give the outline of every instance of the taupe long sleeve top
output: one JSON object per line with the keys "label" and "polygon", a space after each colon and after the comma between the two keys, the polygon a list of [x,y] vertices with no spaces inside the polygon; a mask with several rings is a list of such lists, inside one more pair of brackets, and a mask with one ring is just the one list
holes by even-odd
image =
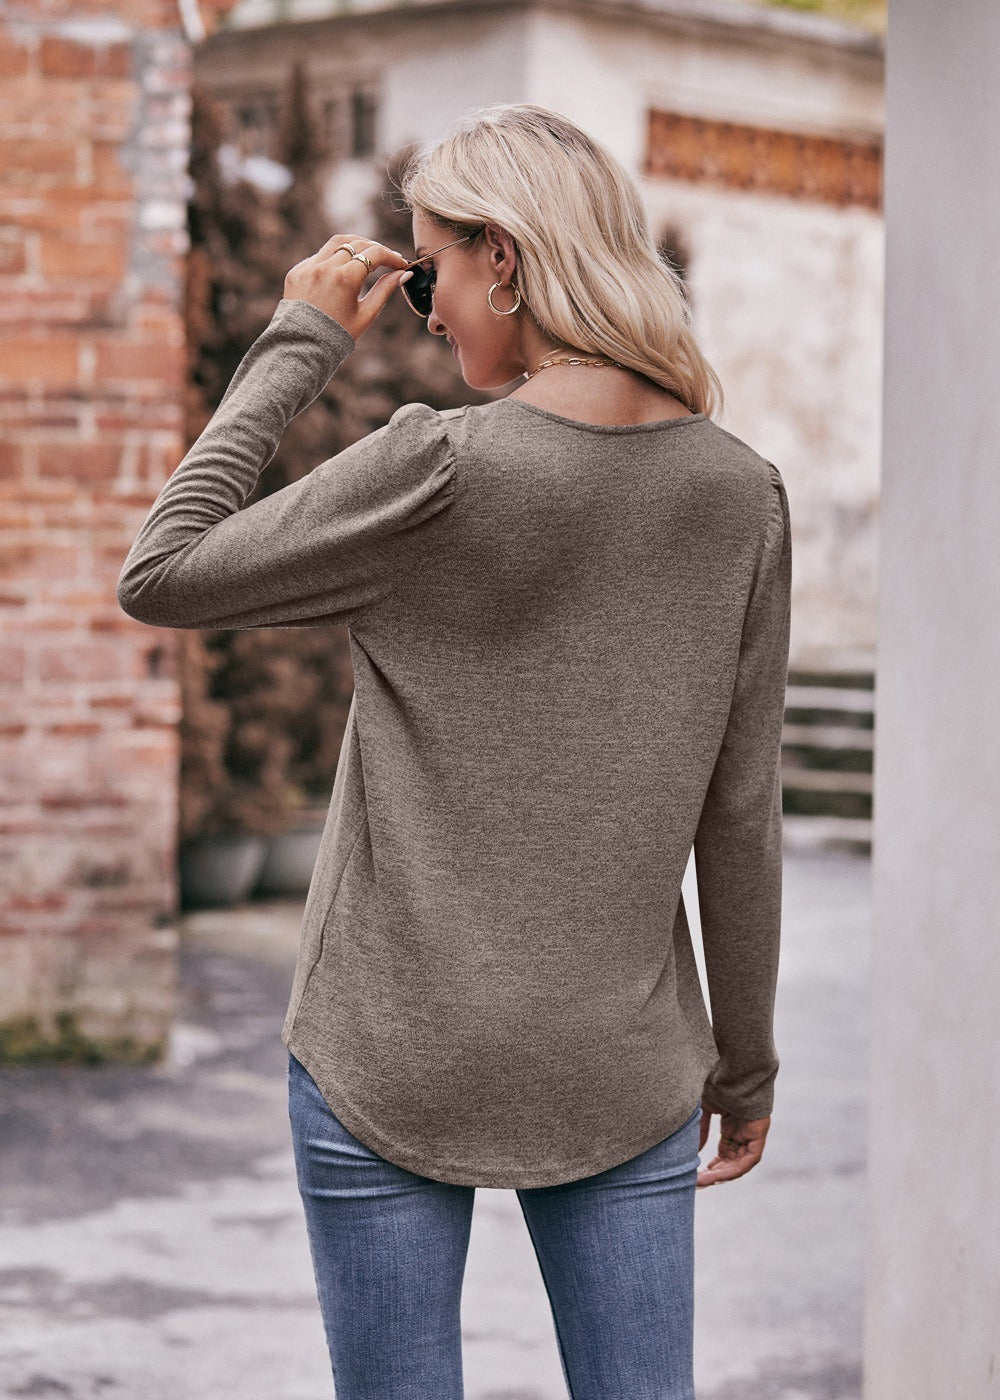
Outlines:
{"label": "taupe long sleeve top", "polygon": [[[778,469],[704,415],[626,426],[587,425],[513,398],[445,411],[410,402],[385,425],[282,490],[242,508],[292,417],[314,400],[355,344],[343,326],[306,302],[285,299],[241,363],[216,414],[161,490],[122,567],[117,598],[127,614],[157,627],[226,628],[346,624],[356,683],[317,864],[304,910],[300,949],[283,1036],[343,1124],[366,1145],[404,1168],[450,1183],[513,1188],[565,1183],[623,1162],[671,1134],[698,1104],[752,1119],[770,1113],[778,1063],[772,1032],[781,909],[780,741],[788,660],[791,548],[787,495]],[[712,1022],[702,996],[680,885],[693,844]]]}

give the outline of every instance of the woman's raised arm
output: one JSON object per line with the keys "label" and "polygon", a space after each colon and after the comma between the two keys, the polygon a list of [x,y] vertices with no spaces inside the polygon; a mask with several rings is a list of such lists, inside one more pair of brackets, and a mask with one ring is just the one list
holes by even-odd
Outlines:
{"label": "woman's raised arm", "polygon": [[125,613],[151,625],[190,628],[243,628],[348,623],[389,596],[422,523],[448,506],[453,498],[455,463],[443,418],[427,404],[401,406],[384,426],[313,469],[307,476],[243,509],[259,475],[272,458],[290,420],[314,400],[356,343],[344,326],[306,300],[282,298],[267,328],[245,355],[212,419],[162,488],[122,564],[116,597]]}

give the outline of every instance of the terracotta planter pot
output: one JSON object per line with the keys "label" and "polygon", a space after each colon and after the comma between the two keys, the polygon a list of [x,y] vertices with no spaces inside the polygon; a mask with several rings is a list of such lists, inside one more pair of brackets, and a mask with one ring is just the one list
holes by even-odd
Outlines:
{"label": "terracotta planter pot", "polygon": [[224,833],[197,838],[180,846],[178,858],[182,908],[213,907],[227,907],[247,899],[257,879],[267,853],[268,841],[266,837],[243,833]]}

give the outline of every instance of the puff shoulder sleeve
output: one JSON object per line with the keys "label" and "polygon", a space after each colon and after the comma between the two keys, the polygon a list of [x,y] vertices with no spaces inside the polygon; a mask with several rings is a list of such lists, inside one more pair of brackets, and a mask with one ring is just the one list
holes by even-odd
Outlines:
{"label": "puff shoulder sleeve", "polygon": [[782,864],[781,736],[784,712],[790,628],[791,540],[787,494],[779,471],[768,462],[770,482],[759,557],[744,620],[735,685],[723,740],[715,764],[694,841],[697,886],[713,1033],[719,1057],[704,1086],[703,1106],[744,1120],[770,1115],[778,1063],[772,1032],[781,918]]}
{"label": "puff shoulder sleeve", "polygon": [[387,599],[428,521],[449,507],[454,495],[455,462],[443,417],[427,404],[411,403],[399,408],[384,426],[319,465],[301,479],[244,508],[260,473],[272,458],[289,420],[315,399],[355,343],[343,326],[307,302],[281,299],[269,325],[244,356],[215,414],[159,493],[122,566],[117,586],[118,603],[127,614],[147,624],[180,628],[232,628],[348,624]]}

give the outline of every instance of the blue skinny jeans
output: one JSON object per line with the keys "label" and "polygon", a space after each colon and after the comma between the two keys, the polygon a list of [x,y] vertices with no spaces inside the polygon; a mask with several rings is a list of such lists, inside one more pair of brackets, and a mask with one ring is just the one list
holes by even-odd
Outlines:
{"label": "blue skinny jeans", "polygon": [[[476,1187],[439,1182],[392,1164],[358,1141],[335,1117],[305,1067],[289,1055],[289,1107],[299,1191],[302,1196],[321,1312],[332,1364],[336,1400],[463,1400],[460,1304]],[[700,1102],[684,1124],[660,1143],[619,1166],[561,1185],[516,1190],[549,1299],[569,1400],[694,1400],[693,1369],[694,1212],[700,1114]]]}

